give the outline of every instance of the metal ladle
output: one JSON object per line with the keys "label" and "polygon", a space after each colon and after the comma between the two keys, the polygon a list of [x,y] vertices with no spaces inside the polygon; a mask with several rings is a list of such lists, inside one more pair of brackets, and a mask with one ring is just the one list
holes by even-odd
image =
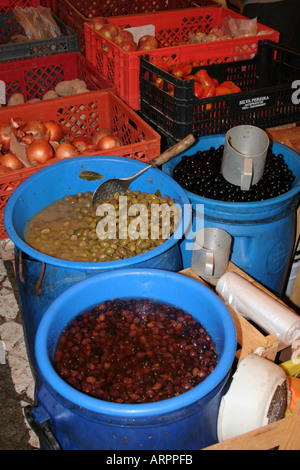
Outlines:
{"label": "metal ladle", "polygon": [[151,161],[151,163],[132,176],[123,178],[116,178],[110,179],[100,184],[95,191],[93,195],[92,204],[98,204],[111,197],[114,193],[118,192],[122,194],[127,190],[132,182],[142,174],[149,169],[165,163],[192,145],[195,141],[195,137],[191,134],[190,134],[183,139]]}

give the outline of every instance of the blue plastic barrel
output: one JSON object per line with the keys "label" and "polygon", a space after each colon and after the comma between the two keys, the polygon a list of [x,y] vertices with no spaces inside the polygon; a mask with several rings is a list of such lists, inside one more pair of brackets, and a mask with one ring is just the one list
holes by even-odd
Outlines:
{"label": "blue plastic barrel", "polygon": [[[74,158],[50,165],[31,176],[16,189],[9,199],[5,209],[4,218],[5,227],[9,237],[14,243],[16,247],[16,274],[24,326],[25,337],[29,359],[34,375],[36,371],[34,352],[34,342],[38,325],[44,313],[50,304],[63,292],[74,284],[84,279],[108,270],[123,268],[131,266],[139,266],[164,269],[174,271],[182,269],[182,260],[179,247],[180,235],[184,228],[185,224],[191,224],[191,210],[189,200],[185,192],[174,180],[158,169],[152,168],[142,175],[131,185],[131,189],[139,189],[145,192],[153,193],[158,189],[163,194],[170,196],[183,206],[184,214],[182,224],[175,233],[161,245],[146,253],[127,259],[110,262],[100,262],[94,263],[69,261],[56,258],[46,255],[30,247],[24,240],[24,230],[29,219],[37,212],[53,202],[67,195],[72,195],[79,192],[94,191],[100,183],[110,178],[131,176],[141,169],[146,164],[136,160],[120,157],[92,156]],[[105,178],[95,181],[86,181],[79,176],[84,169],[100,173]]]}
{"label": "blue plastic barrel", "polygon": [[[40,323],[37,331],[35,347],[40,380],[36,392],[36,407],[31,412],[31,420],[41,440],[42,448],[50,448],[54,441],[57,449],[70,450],[175,450],[199,449],[217,442],[217,420],[220,401],[225,392],[236,350],[236,332],[233,320],[226,306],[215,293],[199,282],[185,275],[159,269],[133,268],[106,272],[83,281],[72,287],[59,296],[47,310]],[[67,384],[54,370],[53,359],[57,342],[62,332],[75,316],[110,298],[128,299],[133,298],[147,298],[154,302],[168,303],[188,312],[206,328],[215,342],[218,356],[218,364],[211,374],[201,383],[192,389],[178,396],[165,400],[143,404],[123,404],[104,401],[84,394]],[[47,436],[43,435],[47,425]],[[49,436],[52,432],[52,438],[45,442]]]}
{"label": "blue plastic barrel", "polygon": [[[193,207],[193,220],[192,229],[180,245],[182,253],[184,267],[191,266],[191,251],[193,239],[196,231],[204,227],[218,227],[228,232],[233,238],[231,261],[266,287],[278,295],[282,294],[286,282],[294,247],[296,232],[297,209],[299,202],[300,180],[300,157],[296,152],[283,145],[273,142],[271,149],[274,154],[282,153],[289,168],[293,172],[295,179],[291,189],[284,194],[274,198],[262,201],[239,203],[220,201],[202,197],[188,191],[187,192]],[[217,148],[225,143],[225,135],[215,135],[200,138],[198,142],[186,151],[182,153],[169,162],[163,165],[163,170],[171,177],[174,169],[184,155],[189,156],[193,155],[198,151],[208,150],[212,147]]]}

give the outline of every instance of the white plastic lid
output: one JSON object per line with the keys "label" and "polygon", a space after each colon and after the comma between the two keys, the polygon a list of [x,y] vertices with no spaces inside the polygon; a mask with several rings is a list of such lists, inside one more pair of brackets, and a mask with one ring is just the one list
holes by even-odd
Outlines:
{"label": "white plastic lid", "polygon": [[228,391],[222,398],[220,405],[218,419],[218,438],[220,442],[253,430],[282,418],[285,412],[287,404],[288,389],[286,375],[281,367],[255,353],[251,353],[241,361],[233,377]]}

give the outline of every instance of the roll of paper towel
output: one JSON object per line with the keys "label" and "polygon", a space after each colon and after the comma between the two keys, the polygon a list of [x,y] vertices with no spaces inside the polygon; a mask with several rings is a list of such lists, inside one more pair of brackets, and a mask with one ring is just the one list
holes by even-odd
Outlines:
{"label": "roll of paper towel", "polygon": [[291,345],[294,341],[300,337],[300,316],[275,300],[271,297],[237,274],[229,271],[220,278],[216,286],[216,290],[224,300],[225,303],[241,315],[250,319],[267,332],[275,337],[286,345]]}

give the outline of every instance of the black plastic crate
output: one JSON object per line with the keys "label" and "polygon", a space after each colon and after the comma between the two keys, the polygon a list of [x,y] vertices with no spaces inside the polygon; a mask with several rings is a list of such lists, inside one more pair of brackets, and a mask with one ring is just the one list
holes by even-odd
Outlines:
{"label": "black plastic crate", "polygon": [[0,14],[0,63],[11,61],[62,53],[78,51],[78,35],[58,18],[54,14],[53,17],[61,30],[62,34],[60,37],[37,41],[29,41],[24,43],[12,44],[6,44],[13,35],[25,35],[24,28],[16,21],[12,12]]}
{"label": "black plastic crate", "polygon": [[[147,56],[140,57],[140,70],[141,116],[157,130],[173,140],[177,141],[192,133],[197,137],[205,135],[226,133],[231,127],[244,124],[253,125],[263,128],[285,124],[300,120],[299,92],[293,88],[293,82],[300,79],[300,51],[283,47],[272,41],[259,41],[257,54],[253,59],[209,65],[194,68],[192,74],[202,68],[206,69],[211,77],[217,78],[219,82],[230,80],[240,87],[243,92],[209,98],[197,99],[194,94],[194,82],[179,79],[157,67],[147,60]],[[162,90],[153,83],[153,76],[157,76],[164,81]],[[169,86],[174,88],[174,96],[167,92]]]}

